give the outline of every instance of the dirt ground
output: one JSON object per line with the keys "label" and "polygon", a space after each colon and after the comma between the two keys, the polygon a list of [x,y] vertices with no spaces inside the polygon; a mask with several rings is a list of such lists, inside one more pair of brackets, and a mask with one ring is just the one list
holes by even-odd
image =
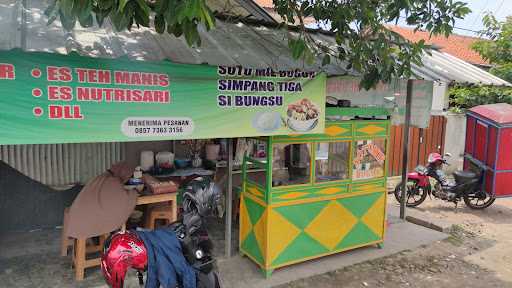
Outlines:
{"label": "dirt ground", "polygon": [[[462,203],[456,213],[452,204],[427,199],[419,208],[407,210],[407,215],[429,221],[440,226],[453,227],[450,237],[446,240],[423,246],[413,251],[406,251],[387,257],[347,267],[337,271],[293,282],[279,288],[295,288],[308,287],[323,288],[344,287],[348,288],[375,287],[415,287],[422,288],[495,287],[512,288],[512,200],[500,199],[491,207],[483,211],[475,211],[465,208]],[[79,283],[74,281],[69,257],[58,257],[60,232],[56,230],[44,232],[26,233],[26,237],[12,237],[0,242],[0,287],[107,287],[98,268],[87,271],[87,281]],[[387,210],[391,215],[396,209],[395,199],[390,198],[388,202],[394,209]],[[134,274],[130,279],[129,287],[138,287]],[[218,229],[211,234],[217,238],[222,238],[222,230]],[[223,247],[223,243],[218,243],[218,247]],[[24,246],[16,245],[23,242]]]}
{"label": "dirt ground", "polygon": [[[489,208],[483,211],[474,211],[460,205],[456,211],[453,204],[428,199],[417,209],[408,209],[408,215],[420,218],[442,226],[451,227],[450,237],[446,240],[437,242],[430,245],[421,247],[414,251],[407,251],[384,258],[347,267],[344,269],[297,281],[278,287],[285,288],[320,287],[324,288],[339,287],[415,287],[422,288],[441,287],[445,288],[472,287],[512,287],[512,200],[499,199]],[[389,198],[389,204],[394,202],[394,198]]]}

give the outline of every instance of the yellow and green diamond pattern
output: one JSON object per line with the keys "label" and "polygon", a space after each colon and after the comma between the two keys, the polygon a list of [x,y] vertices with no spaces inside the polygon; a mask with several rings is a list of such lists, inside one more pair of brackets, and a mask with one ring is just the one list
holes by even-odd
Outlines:
{"label": "yellow and green diamond pattern", "polygon": [[256,201],[248,197],[242,197],[240,215],[240,235],[242,252],[252,259],[265,269],[271,269],[332,253],[349,249],[367,244],[380,242],[383,238],[384,230],[385,204],[385,193],[377,192],[348,197],[284,206],[266,208],[260,201]]}

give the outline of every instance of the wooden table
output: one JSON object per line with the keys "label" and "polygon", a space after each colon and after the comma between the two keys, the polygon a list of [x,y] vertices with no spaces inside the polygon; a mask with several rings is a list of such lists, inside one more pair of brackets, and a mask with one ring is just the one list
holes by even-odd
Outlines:
{"label": "wooden table", "polygon": [[181,187],[185,185],[195,178],[211,176],[215,175],[214,171],[201,168],[185,168],[181,169],[178,169],[171,173],[166,174],[154,175],[151,176],[160,180],[171,180],[177,184]]}
{"label": "wooden table", "polygon": [[136,203],[136,205],[141,205],[159,203],[167,202],[171,202],[171,205],[173,216],[174,221],[178,220],[177,219],[177,208],[178,210],[177,203],[177,192],[172,192],[174,193],[155,194],[149,195],[142,195],[138,196]]}
{"label": "wooden table", "polygon": [[147,195],[142,195],[138,196],[136,203],[136,205],[141,205],[158,203],[163,202],[176,201],[177,196],[177,192],[172,192],[174,193],[155,194]]}

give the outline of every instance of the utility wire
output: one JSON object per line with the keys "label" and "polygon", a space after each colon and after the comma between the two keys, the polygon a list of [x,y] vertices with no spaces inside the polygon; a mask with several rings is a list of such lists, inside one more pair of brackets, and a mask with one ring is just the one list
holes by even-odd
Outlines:
{"label": "utility wire", "polygon": [[[464,28],[455,26],[452,28],[456,29],[470,32],[477,34],[480,34],[481,31],[471,30],[473,29]],[[408,18],[404,16],[399,16],[399,18],[404,19],[404,20]],[[405,26],[409,26],[405,23],[404,24]]]}
{"label": "utility wire", "polygon": [[476,34],[480,34],[480,31],[478,31],[470,29],[458,27],[454,26],[453,28],[455,29],[471,32]]}
{"label": "utility wire", "polygon": [[475,25],[479,19],[479,17],[482,13],[487,7],[489,3],[489,0],[486,0],[484,7],[480,10],[480,12],[476,15],[474,20],[471,26],[471,28],[474,28]]}
{"label": "utility wire", "polygon": [[501,3],[493,14],[496,15],[496,14],[502,7],[505,2],[505,0],[501,0],[503,1]]}

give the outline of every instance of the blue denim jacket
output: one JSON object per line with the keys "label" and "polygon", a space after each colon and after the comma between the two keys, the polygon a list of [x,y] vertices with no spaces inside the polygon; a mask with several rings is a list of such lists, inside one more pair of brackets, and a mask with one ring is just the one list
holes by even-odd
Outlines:
{"label": "blue denim jacket", "polygon": [[136,231],[137,235],[143,240],[148,254],[148,268],[145,288],[175,288],[179,282],[181,287],[186,288],[196,288],[196,271],[191,267],[183,256],[180,243],[172,229],[168,228],[162,228],[152,231]]}

